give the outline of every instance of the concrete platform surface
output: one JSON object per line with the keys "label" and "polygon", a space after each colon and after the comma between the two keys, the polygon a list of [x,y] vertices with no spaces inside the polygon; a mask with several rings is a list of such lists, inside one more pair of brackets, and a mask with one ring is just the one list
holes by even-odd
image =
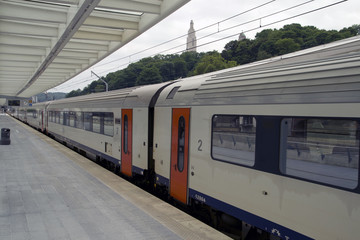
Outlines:
{"label": "concrete platform surface", "polygon": [[142,190],[42,134],[4,114],[0,114],[0,128],[10,128],[11,145],[0,145],[0,239],[22,240],[27,239],[40,240],[44,239],[65,240],[140,239],[228,239],[228,237],[181,211]]}

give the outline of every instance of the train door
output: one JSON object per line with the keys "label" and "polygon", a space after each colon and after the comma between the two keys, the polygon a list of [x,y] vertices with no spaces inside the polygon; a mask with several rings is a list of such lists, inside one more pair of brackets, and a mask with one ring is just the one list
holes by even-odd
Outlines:
{"label": "train door", "polygon": [[189,144],[189,128],[190,108],[177,108],[172,110],[172,126],[171,149],[171,156],[170,179],[170,195],[181,202],[185,204],[187,203],[188,174],[188,166]]}
{"label": "train door", "polygon": [[128,176],[132,176],[132,123],[132,109],[122,109],[122,114],[121,129],[122,129],[121,133],[122,137],[121,164],[121,172],[126,175]]}

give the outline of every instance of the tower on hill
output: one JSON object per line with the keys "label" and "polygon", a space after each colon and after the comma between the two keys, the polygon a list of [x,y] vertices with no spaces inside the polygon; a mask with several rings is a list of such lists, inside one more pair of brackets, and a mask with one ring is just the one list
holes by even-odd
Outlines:
{"label": "tower on hill", "polygon": [[195,34],[194,25],[193,20],[191,20],[190,25],[190,29],[188,31],[187,42],[186,46],[186,50],[187,52],[192,51],[196,52],[197,44],[197,42]]}

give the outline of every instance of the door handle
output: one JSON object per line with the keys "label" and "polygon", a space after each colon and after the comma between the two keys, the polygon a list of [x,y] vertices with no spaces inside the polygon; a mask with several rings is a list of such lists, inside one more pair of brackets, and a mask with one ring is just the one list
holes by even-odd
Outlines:
{"label": "door handle", "polygon": [[176,172],[177,170],[177,164],[174,164],[174,168]]}

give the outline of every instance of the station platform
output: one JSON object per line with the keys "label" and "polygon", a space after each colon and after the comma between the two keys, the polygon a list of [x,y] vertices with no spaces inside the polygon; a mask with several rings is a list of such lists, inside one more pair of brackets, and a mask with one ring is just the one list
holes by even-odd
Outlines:
{"label": "station platform", "polygon": [[11,145],[0,145],[0,239],[4,240],[8,239],[15,240],[32,239],[37,240],[48,239],[61,240],[144,239],[229,239],[228,237],[163,201],[135,186],[73,151],[22,123],[5,114],[0,114],[0,128],[10,128]]}

